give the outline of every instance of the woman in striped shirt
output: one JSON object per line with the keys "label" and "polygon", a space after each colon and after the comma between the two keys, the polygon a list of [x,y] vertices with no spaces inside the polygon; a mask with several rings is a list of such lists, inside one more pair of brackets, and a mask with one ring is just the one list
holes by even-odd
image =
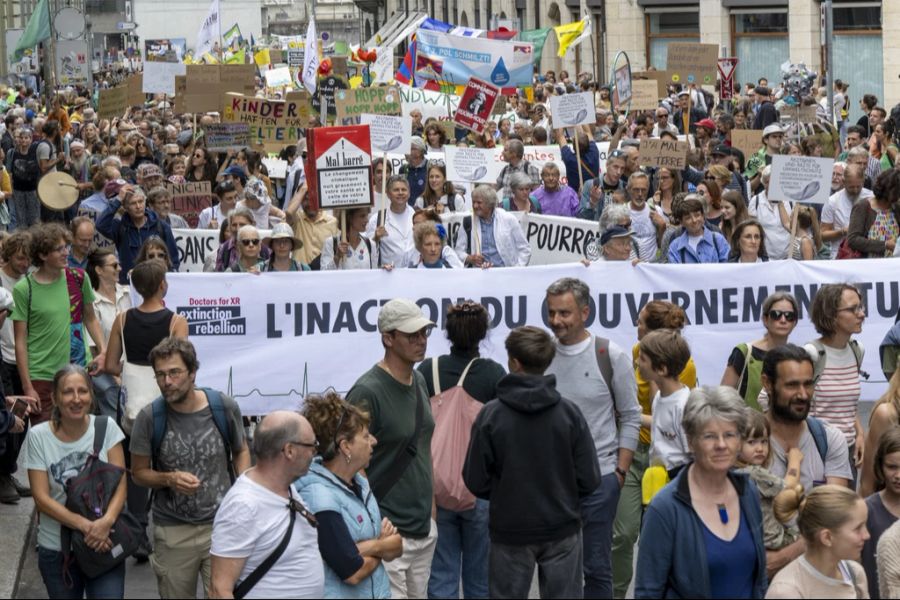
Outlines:
{"label": "woman in striped shirt", "polygon": [[821,337],[804,346],[814,360],[816,381],[812,415],[840,429],[846,438],[850,452],[849,460],[855,481],[856,469],[863,464],[865,434],[859,418],[858,407],[861,391],[860,374],[865,375],[861,368],[864,353],[861,344],[851,337],[860,333],[866,314],[865,303],[858,288],[847,284],[828,284],[820,287],[812,301],[811,320]]}

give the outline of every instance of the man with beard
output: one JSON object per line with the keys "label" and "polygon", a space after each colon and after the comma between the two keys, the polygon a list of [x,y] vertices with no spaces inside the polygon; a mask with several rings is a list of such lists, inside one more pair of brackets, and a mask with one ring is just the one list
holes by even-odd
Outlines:
{"label": "man with beard", "polygon": [[843,178],[843,188],[834,193],[823,207],[821,219],[821,231],[822,239],[830,245],[831,259],[836,258],[841,241],[846,237],[848,231],[851,211],[856,202],[863,198],[870,198],[874,195],[872,191],[864,187],[865,174],[863,168],[855,164],[851,164],[844,167]]}
{"label": "man with beard", "polygon": [[208,594],[210,587],[210,550],[213,521],[220,502],[237,476],[250,468],[250,454],[244,438],[240,408],[234,400],[215,390],[194,387],[199,364],[194,347],[187,339],[168,336],[148,354],[162,396],[143,409],[135,421],[130,444],[134,480],[137,484],[157,490],[153,497],[153,529],[154,551],[151,557],[161,598],[192,598],[196,596],[198,575],[202,575],[204,592]]}
{"label": "man with beard", "polygon": [[[815,486],[826,484],[847,485],[851,478],[848,449],[844,435],[837,429],[816,418],[808,416],[812,403],[815,384],[813,360],[805,349],[793,344],[788,344],[769,350],[763,362],[761,381],[769,399],[769,407],[766,416],[771,432],[769,443],[771,455],[769,471],[781,479],[787,474],[788,449],[798,448],[803,456],[798,480],[807,494]],[[767,551],[767,568],[770,579],[775,573],[804,552],[804,541],[798,541],[777,551]]]}

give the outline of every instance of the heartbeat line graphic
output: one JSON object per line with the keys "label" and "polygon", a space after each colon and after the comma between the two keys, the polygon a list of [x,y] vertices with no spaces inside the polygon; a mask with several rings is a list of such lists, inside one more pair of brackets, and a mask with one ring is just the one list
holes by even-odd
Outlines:
{"label": "heartbeat line graphic", "polygon": [[301,399],[306,397],[309,393],[308,386],[308,363],[304,363],[302,383],[299,391],[293,388],[285,392],[274,392],[264,393],[258,388],[254,388],[245,393],[235,394],[233,390],[233,367],[229,368],[229,372],[226,389],[226,394],[235,399],[244,398],[248,398],[255,395],[263,398],[299,396]]}

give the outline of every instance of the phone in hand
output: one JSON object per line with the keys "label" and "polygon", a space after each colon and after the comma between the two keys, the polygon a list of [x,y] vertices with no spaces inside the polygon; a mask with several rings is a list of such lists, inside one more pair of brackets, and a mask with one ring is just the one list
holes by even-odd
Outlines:
{"label": "phone in hand", "polygon": [[14,403],[12,410],[13,415],[21,419],[24,419],[28,408],[28,404],[25,400],[21,398],[17,398]]}

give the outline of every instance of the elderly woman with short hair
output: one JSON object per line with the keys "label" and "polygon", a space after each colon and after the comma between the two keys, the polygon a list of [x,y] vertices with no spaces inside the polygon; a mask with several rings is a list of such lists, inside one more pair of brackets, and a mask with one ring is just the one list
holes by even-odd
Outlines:
{"label": "elderly woman with short hair", "polygon": [[641,538],[653,543],[642,544],[638,558],[635,585],[635,598],[695,597],[700,598],[762,598],[766,590],[766,560],[759,493],[747,475],[734,472],[732,468],[741,449],[748,411],[738,393],[732,387],[694,388],[685,407],[682,423],[694,460],[654,497],[644,516]]}
{"label": "elderly woman with short hair", "polygon": [[510,196],[503,198],[502,207],[506,210],[512,212],[520,212],[541,214],[541,205],[533,198],[531,194],[535,186],[530,177],[524,173],[517,172],[510,175],[509,184]]}
{"label": "elderly woman with short hair", "polygon": [[228,268],[226,272],[245,272],[260,273],[265,264],[260,256],[261,246],[261,242],[259,230],[254,225],[244,225],[238,230],[236,247],[238,248],[239,256],[237,262]]}

